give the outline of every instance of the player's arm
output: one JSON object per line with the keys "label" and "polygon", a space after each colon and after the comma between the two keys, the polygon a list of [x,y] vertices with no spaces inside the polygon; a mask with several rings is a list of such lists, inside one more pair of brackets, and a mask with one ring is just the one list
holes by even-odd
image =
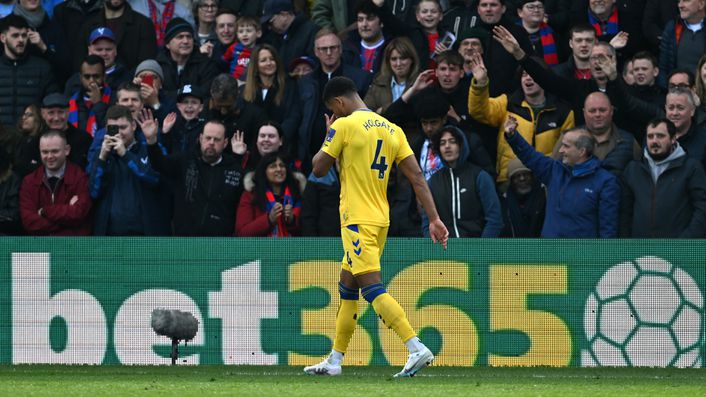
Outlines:
{"label": "player's arm", "polygon": [[316,177],[322,177],[326,175],[331,167],[335,162],[335,158],[326,153],[322,150],[319,150],[312,160],[313,172]]}
{"label": "player's arm", "polygon": [[441,221],[437,211],[429,188],[420,168],[415,159],[415,155],[409,155],[397,164],[410,182],[413,188],[417,198],[421,203],[426,213],[429,220],[429,233],[434,243],[439,242],[446,249],[448,237],[448,231]]}

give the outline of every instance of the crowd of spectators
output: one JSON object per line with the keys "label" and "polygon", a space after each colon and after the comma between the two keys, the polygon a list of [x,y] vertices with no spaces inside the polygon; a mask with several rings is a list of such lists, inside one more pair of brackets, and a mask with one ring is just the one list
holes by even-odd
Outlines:
{"label": "crowd of spectators", "polygon": [[[351,78],[368,108],[402,127],[429,184],[437,208],[452,237],[706,238],[706,0],[63,0],[1,0],[0,7],[0,235],[223,236],[338,236],[340,180],[335,166],[323,178],[311,174],[311,161],[325,139],[328,110],[321,97],[325,84],[334,76]],[[391,166],[388,199],[390,203],[390,236],[424,236],[428,228],[409,183]]]}

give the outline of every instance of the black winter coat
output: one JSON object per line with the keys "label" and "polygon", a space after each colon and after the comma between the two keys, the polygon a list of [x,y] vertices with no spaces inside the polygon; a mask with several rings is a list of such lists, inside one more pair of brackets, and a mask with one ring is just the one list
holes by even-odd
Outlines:
{"label": "black winter coat", "polygon": [[41,58],[29,55],[15,61],[8,58],[3,54],[0,58],[0,124],[15,125],[21,114],[28,105],[40,102],[46,94],[57,91],[54,75],[50,64]]}
{"label": "black winter coat", "polygon": [[21,183],[21,178],[11,171],[5,180],[0,181],[0,235],[14,235],[21,234],[22,229],[20,220],[19,203],[19,194]]}
{"label": "black winter coat", "polygon": [[217,64],[207,57],[199,53],[198,49],[195,45],[191,55],[188,59],[181,73],[178,73],[177,64],[171,57],[167,49],[159,52],[156,59],[162,68],[164,76],[163,87],[163,91],[165,95],[175,97],[177,90],[187,84],[197,85],[201,88],[202,92],[209,92],[210,88],[211,82],[219,72]]}
{"label": "black winter coat", "polygon": [[268,31],[263,34],[263,42],[271,45],[276,48],[283,65],[289,65],[292,60],[305,55],[310,57],[316,59],[314,52],[314,37],[320,28],[306,17],[304,14],[298,14],[291,24],[285,36],[279,34],[273,31]]}
{"label": "black winter coat", "polygon": [[[116,32],[116,43],[118,51],[118,59],[130,70],[135,69],[139,63],[147,59],[154,59],[157,53],[156,37],[155,30],[151,21],[143,15],[134,11],[126,1],[124,13],[122,17],[122,30]],[[80,34],[80,40],[76,46],[81,48],[80,52],[85,55],[87,51],[87,47],[86,43],[91,32],[95,29],[102,26],[107,26],[104,12],[100,12],[88,18],[83,24]],[[75,60],[79,64],[74,63],[75,67],[80,66],[81,59]]]}
{"label": "black winter coat", "polygon": [[69,47],[72,69],[77,70],[86,52],[86,36],[81,36],[81,28],[86,20],[96,15],[104,13],[103,0],[89,0],[90,5],[85,10],[80,4],[83,0],[68,0],[57,5],[54,9],[54,14],[53,18],[63,30],[64,37]]}
{"label": "black winter coat", "polygon": [[634,161],[629,164],[622,175],[623,186],[621,202],[620,237],[653,238],[706,238],[706,176],[700,162],[685,155],[670,162],[669,167],[658,177],[656,185],[653,181],[648,161],[644,158],[640,161]]}
{"label": "black winter coat", "polygon": [[204,162],[199,151],[184,152],[168,156],[164,156],[158,145],[148,145],[149,156],[156,170],[172,181],[174,188],[174,213],[173,218],[174,234],[178,236],[231,236],[235,228],[236,211],[243,189],[244,172],[240,164],[240,159],[224,152],[222,159],[218,164],[212,166]]}

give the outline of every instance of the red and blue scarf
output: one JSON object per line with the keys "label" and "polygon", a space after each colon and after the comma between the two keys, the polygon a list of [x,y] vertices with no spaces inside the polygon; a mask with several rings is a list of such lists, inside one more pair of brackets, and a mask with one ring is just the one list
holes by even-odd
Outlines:
{"label": "red and blue scarf", "polygon": [[[559,63],[558,58],[557,47],[555,42],[554,33],[553,29],[545,22],[541,22],[539,29],[540,41],[542,46],[543,58],[545,62],[549,65],[555,65]],[[522,21],[521,20],[517,21],[517,26],[522,26]]]}
{"label": "red and blue scarf", "polygon": [[558,60],[557,48],[554,36],[554,32],[550,26],[547,23],[543,22],[540,25],[539,33],[541,38],[541,42],[543,50],[543,57],[545,62],[549,65],[555,65],[559,63]]}
{"label": "red and blue scarf", "polygon": [[605,31],[602,27],[602,22],[588,9],[588,16],[589,22],[594,28],[598,37],[601,37],[605,35],[614,35],[619,33],[618,14],[618,10],[616,6],[614,6],[611,14],[605,26]]}
{"label": "red and blue scarf", "polygon": [[[79,122],[79,110],[78,101],[81,91],[79,90],[70,98],[69,105],[69,109],[68,122],[73,126],[78,128]],[[88,117],[85,130],[93,137],[97,129],[95,112],[93,110],[93,105],[89,100],[85,100],[84,104],[88,112]],[[105,83],[102,88],[102,93],[101,102],[107,105],[110,103],[111,91],[110,87]]]}
{"label": "red and blue scarf", "polygon": [[165,6],[162,15],[161,21],[158,21],[157,17],[158,13],[157,7],[154,5],[152,0],[147,0],[149,11],[150,17],[152,21],[155,30],[157,42],[158,47],[164,47],[165,34],[167,25],[172,18],[174,13],[175,5],[175,1],[173,0],[168,2]]}
{"label": "red and blue scarf", "polygon": [[[268,236],[273,237],[287,237],[291,236],[285,224],[284,215],[283,215],[278,218],[276,223],[273,226]],[[291,205],[294,218],[298,218],[300,213],[301,207],[299,202],[295,201],[291,194],[289,187],[285,187],[284,192],[282,206]],[[267,201],[266,209],[268,214],[277,203],[276,197],[275,196],[271,189],[268,189],[265,194]]]}

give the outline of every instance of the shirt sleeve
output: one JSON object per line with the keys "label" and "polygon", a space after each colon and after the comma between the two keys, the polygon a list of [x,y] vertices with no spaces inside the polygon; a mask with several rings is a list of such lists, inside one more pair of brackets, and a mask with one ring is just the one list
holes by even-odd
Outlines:
{"label": "shirt sleeve", "polygon": [[407,140],[406,135],[403,130],[399,126],[395,126],[396,130],[396,134],[399,140],[399,148],[395,162],[399,164],[403,160],[408,157],[415,154],[414,153],[409,144]]}
{"label": "shirt sleeve", "polygon": [[346,142],[346,136],[345,119],[338,119],[330,126],[323,144],[321,150],[327,154],[334,158],[338,158]]}

